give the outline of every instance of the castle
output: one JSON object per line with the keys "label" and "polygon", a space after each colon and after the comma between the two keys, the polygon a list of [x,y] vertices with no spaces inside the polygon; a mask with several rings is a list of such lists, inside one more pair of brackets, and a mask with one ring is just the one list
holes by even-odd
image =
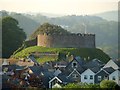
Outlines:
{"label": "castle", "polygon": [[95,45],[95,34],[83,34],[79,33],[77,34],[73,33],[75,34],[70,34],[62,35],[64,34],[59,35],[53,34],[39,34],[37,37],[37,46],[50,47],[61,48],[65,47],[63,48],[93,48],[97,47]]}

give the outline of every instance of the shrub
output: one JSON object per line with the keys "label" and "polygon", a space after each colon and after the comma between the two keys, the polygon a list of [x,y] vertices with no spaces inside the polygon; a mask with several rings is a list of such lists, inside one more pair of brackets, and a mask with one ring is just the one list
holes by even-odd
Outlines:
{"label": "shrub", "polygon": [[100,87],[103,88],[108,88],[113,89],[117,86],[116,82],[115,82],[111,80],[104,80],[100,82]]}

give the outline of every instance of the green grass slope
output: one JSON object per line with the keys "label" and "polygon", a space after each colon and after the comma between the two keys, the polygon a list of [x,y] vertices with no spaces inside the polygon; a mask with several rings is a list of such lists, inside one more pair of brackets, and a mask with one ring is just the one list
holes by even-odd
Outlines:
{"label": "green grass slope", "polygon": [[60,56],[72,55],[76,56],[80,56],[82,58],[86,58],[90,57],[91,58],[87,61],[94,59],[94,58],[98,58],[100,60],[104,62],[107,62],[110,58],[108,55],[101,50],[96,48],[51,48],[36,46],[31,46],[33,47],[29,47],[25,49],[24,49],[21,51],[12,56],[14,58],[24,58],[28,56],[33,52],[52,52],[59,53],[59,57],[58,58],[54,57],[56,58],[46,57],[42,58],[38,58],[36,59],[40,62],[51,61],[58,59],[60,59]]}

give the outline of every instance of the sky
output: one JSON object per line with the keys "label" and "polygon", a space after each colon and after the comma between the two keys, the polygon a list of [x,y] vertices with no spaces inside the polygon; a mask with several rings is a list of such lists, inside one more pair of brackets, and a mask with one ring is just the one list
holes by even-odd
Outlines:
{"label": "sky", "polygon": [[79,15],[92,14],[104,12],[108,11],[117,10],[118,8],[118,1],[120,0],[0,0],[0,10],[6,10],[12,12],[24,13],[29,12],[34,12],[41,13],[39,12],[48,13],[64,15],[72,15],[70,14]]}

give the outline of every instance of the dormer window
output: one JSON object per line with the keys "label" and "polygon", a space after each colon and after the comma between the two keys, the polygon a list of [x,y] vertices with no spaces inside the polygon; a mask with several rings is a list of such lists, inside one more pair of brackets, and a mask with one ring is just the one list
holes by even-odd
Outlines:
{"label": "dormer window", "polygon": [[76,68],[77,66],[77,62],[73,62],[72,65],[73,68]]}

